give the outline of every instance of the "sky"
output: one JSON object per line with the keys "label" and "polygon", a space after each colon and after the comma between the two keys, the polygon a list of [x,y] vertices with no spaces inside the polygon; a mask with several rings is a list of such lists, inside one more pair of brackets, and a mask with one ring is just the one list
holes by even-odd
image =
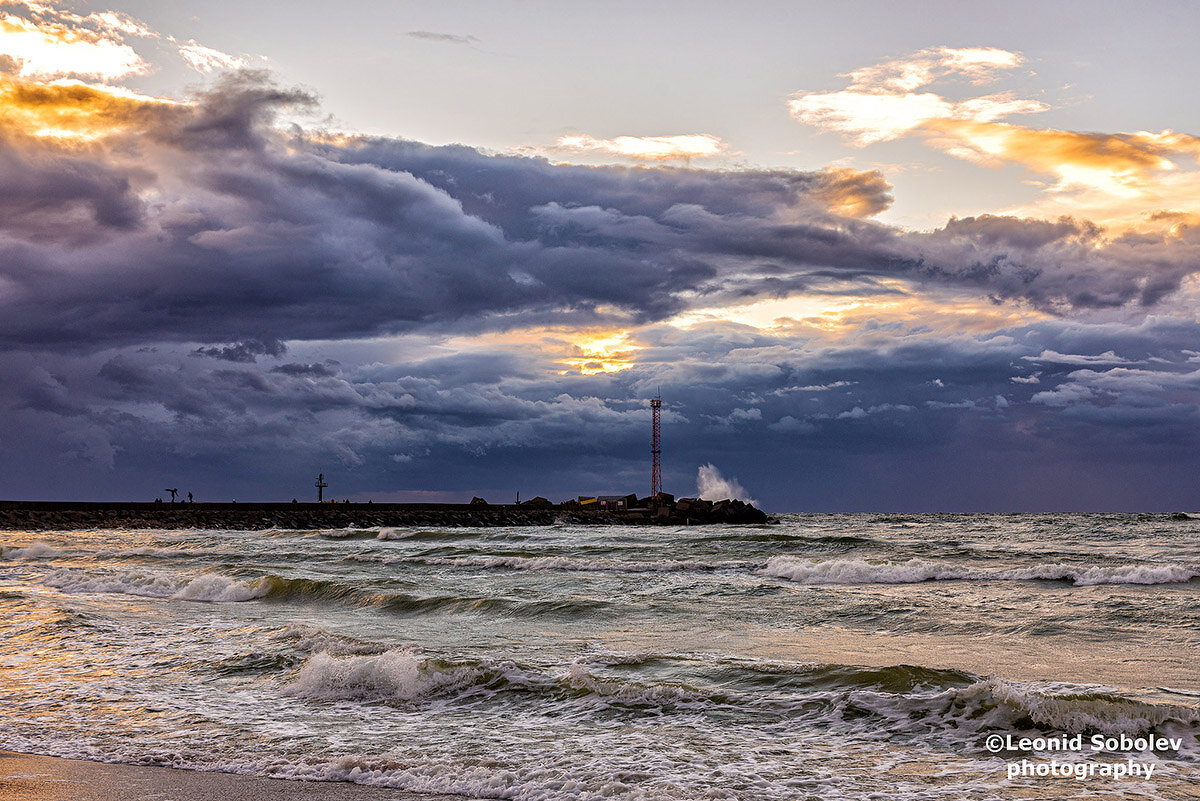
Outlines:
{"label": "sky", "polygon": [[650,398],[662,393],[664,489],[682,496],[729,486],[771,511],[1199,511],[1200,433],[1200,109],[1190,102],[1198,58],[1189,34],[1200,20],[1195,4],[885,2],[724,4],[508,2],[289,3],[0,2],[0,498],[150,501],[172,486],[203,500],[311,500],[322,472],[331,497],[375,502],[649,493]]}

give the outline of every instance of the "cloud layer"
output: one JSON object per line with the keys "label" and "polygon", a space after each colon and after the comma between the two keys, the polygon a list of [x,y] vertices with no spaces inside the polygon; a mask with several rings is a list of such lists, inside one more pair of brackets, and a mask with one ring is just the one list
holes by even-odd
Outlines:
{"label": "cloud layer", "polygon": [[[1115,230],[1080,217],[972,215],[920,233],[877,222],[894,198],[887,176],[875,170],[690,169],[661,162],[723,151],[716,137],[583,137],[577,146],[629,155],[651,166],[578,166],[538,158],[280,126],[281,116],[318,107],[314,98],[249,70],[224,72],[194,97],[167,100],[95,82],[143,68],[130,57],[95,69],[61,62],[47,73],[14,45],[0,82],[0,401],[10,428],[0,460],[15,497],[142,497],[168,477],[205,499],[300,496],[318,471],[336,478],[336,497],[454,497],[647,491],[648,395],[663,391],[668,490],[687,493],[702,465],[719,464],[771,508],[1076,508],[1087,505],[1169,505],[1186,496],[1177,475],[1196,466],[1198,230],[1187,211],[1159,210],[1153,230]],[[867,142],[913,132],[971,150],[971,158],[1021,160],[1066,182],[1064,163],[1103,159],[1126,189],[1195,153],[1194,139],[1177,134],[1093,135],[1022,128],[999,119],[1040,110],[1030,101],[994,92],[952,102],[927,89],[936,81],[958,80],[972,87],[1021,66],[1019,55],[989,48],[938,49],[852,73],[845,92],[797,97],[796,115]],[[37,31],[51,30],[49,13],[81,41],[120,55],[129,38],[158,36],[125,17],[81,17],[25,3]],[[237,66],[239,60],[190,41],[178,50],[200,72]],[[1121,471],[1133,459],[1145,478],[1131,481]],[[1069,480],[1082,465],[1092,472],[1088,483]],[[466,44],[445,33],[418,37]]]}

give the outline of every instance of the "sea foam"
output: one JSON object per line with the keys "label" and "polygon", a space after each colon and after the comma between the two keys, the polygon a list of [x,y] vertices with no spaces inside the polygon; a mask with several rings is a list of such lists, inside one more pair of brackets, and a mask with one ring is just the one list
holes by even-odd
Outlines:
{"label": "sea foam", "polygon": [[494,673],[483,666],[441,663],[421,657],[407,650],[393,649],[377,655],[337,657],[327,653],[315,653],[304,665],[295,679],[284,688],[283,694],[313,700],[344,700],[368,702],[375,701],[404,704],[420,703],[440,694],[494,677]]}
{"label": "sea foam", "polygon": [[216,574],[202,574],[192,577],[185,577],[144,570],[131,569],[104,575],[91,575],[78,570],[62,569],[53,572],[44,579],[45,584],[69,593],[125,594],[146,597],[192,601],[217,602],[241,602],[263,597],[270,592],[271,586],[266,577],[251,581],[244,581]]}
{"label": "sea foam", "polygon": [[1097,566],[1056,563],[1016,568],[974,568],[952,563],[937,563],[918,559],[873,562],[862,559],[837,559],[827,560],[805,559],[789,556],[774,556],[758,571],[760,575],[779,578],[810,585],[895,584],[961,580],[990,581],[1015,581],[1048,580],[1068,581],[1078,586],[1109,584],[1138,584],[1143,585],[1186,582],[1200,575],[1200,570],[1182,565],[1159,565],[1137,564]]}
{"label": "sea foam", "polygon": [[561,556],[498,556],[490,557],[411,557],[393,560],[398,563],[412,563],[436,566],[447,566],[473,568],[544,571],[638,573],[657,573],[745,569],[756,567],[756,563],[739,561],[659,560],[635,561],[599,558],[583,559]]}

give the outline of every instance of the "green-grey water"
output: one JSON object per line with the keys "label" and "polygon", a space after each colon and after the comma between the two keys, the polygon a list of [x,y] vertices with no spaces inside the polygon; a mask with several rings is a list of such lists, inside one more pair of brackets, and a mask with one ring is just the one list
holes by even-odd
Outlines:
{"label": "green-grey water", "polygon": [[[784,515],[780,525],[688,527],[557,526],[484,529],[353,529],[334,531],[153,531],[5,532],[0,542],[0,748],[84,758],[313,779],[341,780],[489,798],[548,799],[1185,798],[1200,780],[1200,521],[1136,515]],[[984,743],[992,735],[1166,737],[1179,747],[1075,753],[989,752]],[[1008,777],[1009,763],[1050,761],[1152,764],[1153,775],[1107,778]]]}

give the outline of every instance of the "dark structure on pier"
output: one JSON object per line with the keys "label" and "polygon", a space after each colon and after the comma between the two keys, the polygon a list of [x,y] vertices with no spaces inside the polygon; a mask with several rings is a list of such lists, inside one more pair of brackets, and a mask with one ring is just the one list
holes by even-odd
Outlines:
{"label": "dark structure on pier", "polygon": [[661,410],[662,404],[661,395],[650,401],[652,412],[652,437],[651,448],[652,462],[651,499],[658,499],[662,491],[661,460]]}

